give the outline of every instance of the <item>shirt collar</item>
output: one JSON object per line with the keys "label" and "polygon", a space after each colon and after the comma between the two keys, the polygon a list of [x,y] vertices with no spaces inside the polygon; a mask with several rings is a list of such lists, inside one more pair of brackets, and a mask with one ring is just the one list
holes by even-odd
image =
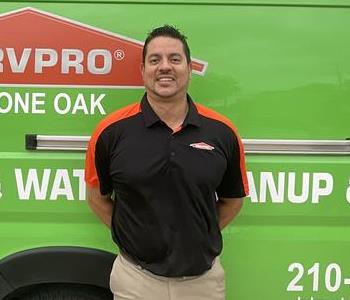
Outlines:
{"label": "shirt collar", "polygon": [[[147,98],[147,94],[145,93],[142,98],[141,101],[141,111],[143,115],[145,122],[146,127],[150,127],[156,123],[161,122],[162,122],[158,116],[156,114],[150,105]],[[201,123],[200,121],[200,117],[196,107],[190,96],[187,93],[187,100],[189,105],[189,109],[185,119],[183,123],[182,127],[184,127],[188,125],[193,125],[197,127],[200,127]]]}

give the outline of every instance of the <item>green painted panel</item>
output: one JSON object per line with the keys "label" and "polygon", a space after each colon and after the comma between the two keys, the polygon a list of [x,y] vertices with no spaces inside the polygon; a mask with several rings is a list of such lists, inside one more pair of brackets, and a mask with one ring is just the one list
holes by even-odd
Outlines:
{"label": "green painted panel", "polygon": [[[173,4],[182,5],[207,5],[216,6],[220,5],[225,6],[229,5],[258,6],[311,6],[332,7],[336,6],[345,7],[350,7],[349,0],[332,0],[331,2],[328,0],[291,0],[287,2],[282,0],[220,0],[216,1],[210,0],[36,0],[36,2],[51,3],[86,3],[107,4],[105,3],[114,4],[153,4],[169,5]],[[20,3],[33,2],[29,0],[25,0]],[[5,0],[4,2],[12,2],[12,0]]]}
{"label": "green painted panel", "polygon": [[17,153],[8,153],[0,157],[0,190],[1,194],[0,201],[0,234],[1,238],[0,257],[26,249],[49,246],[66,246],[70,245],[92,247],[116,253],[116,249],[111,240],[110,233],[107,227],[101,224],[88,208],[86,201],[85,186],[83,179],[84,155],[80,154],[42,154],[32,155]]}
{"label": "green painted panel", "polygon": [[[273,6],[254,5],[250,2],[227,1],[230,5],[202,4],[158,1],[148,2],[95,1],[55,2],[1,2],[0,14],[29,6],[104,30],[142,41],[150,28],[167,23],[175,24],[188,35],[193,57],[208,62],[208,69],[204,76],[193,75],[190,92],[194,99],[228,116],[237,126],[242,138],[301,139],[344,139],[350,137],[350,69],[348,29],[350,25],[350,12],[347,1],[294,1]],[[251,195],[246,199],[242,213],[224,232],[225,249],[222,258],[227,273],[227,300],[263,299],[280,300],[349,300],[350,290],[349,230],[350,226],[350,156],[250,155],[247,159]],[[0,241],[0,258],[21,250],[52,245],[74,245],[116,251],[108,231],[92,214],[86,205],[83,180],[84,153],[32,152],[24,150],[24,135],[28,133],[55,135],[89,135],[99,120],[114,110],[139,99],[143,93],[142,89],[127,89],[5,86],[0,85],[0,127],[5,135],[0,141]],[[29,108],[16,105],[16,99],[28,97]],[[333,5],[341,4],[345,7],[327,7]]]}
{"label": "green painted panel", "polygon": [[[211,107],[225,114],[236,124],[243,138],[342,139],[350,137],[350,106],[348,102],[350,94],[350,62],[348,52],[350,46],[345,29],[350,19],[350,10],[342,8],[270,7],[249,7],[243,6],[217,7],[197,6],[190,8],[179,5],[103,4],[99,6],[92,4],[76,4],[50,4],[26,3],[29,5],[80,22],[142,41],[146,32],[153,27],[166,23],[176,24],[188,35],[193,57],[209,62],[205,77],[194,75],[190,90],[194,99]],[[58,115],[52,109],[55,96],[60,92],[71,93],[66,89],[25,88],[29,93],[38,92],[46,93],[45,104],[48,115],[2,114],[3,123],[6,128],[13,128],[13,118],[21,118],[22,122],[16,122],[18,128],[12,142],[6,143],[5,148],[18,151],[23,149],[23,127],[27,128],[29,123],[39,131],[46,131],[41,128],[48,118],[65,122],[52,122],[48,132],[65,132],[70,128],[74,128],[73,134],[88,134],[93,126],[102,116],[97,110],[93,116],[79,113],[75,117],[69,112],[65,115]],[[102,103],[107,113],[127,103],[137,100],[141,96],[141,91],[130,91],[91,89],[80,90],[87,98],[87,104],[89,108],[90,94],[106,94]],[[22,4],[4,3],[0,9],[3,12],[22,7]],[[10,89],[5,87],[1,90],[12,95],[16,92],[24,92],[24,89]],[[0,103],[1,109],[9,109],[8,101],[2,96]],[[79,91],[72,91],[73,96]]]}

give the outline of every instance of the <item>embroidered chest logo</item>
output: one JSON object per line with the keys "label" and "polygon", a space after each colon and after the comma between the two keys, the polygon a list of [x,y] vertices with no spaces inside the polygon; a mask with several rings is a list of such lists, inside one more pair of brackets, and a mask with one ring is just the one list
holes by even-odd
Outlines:
{"label": "embroidered chest logo", "polygon": [[203,142],[198,142],[200,143],[194,143],[190,144],[190,147],[198,149],[207,150],[211,151],[215,149],[214,147],[208,144]]}

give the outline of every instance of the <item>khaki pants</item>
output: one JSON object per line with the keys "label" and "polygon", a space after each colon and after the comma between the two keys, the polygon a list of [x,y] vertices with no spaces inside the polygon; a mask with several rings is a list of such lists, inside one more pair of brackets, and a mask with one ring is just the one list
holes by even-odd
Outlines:
{"label": "khaki pants", "polygon": [[220,262],[219,257],[216,258],[211,269],[199,276],[188,277],[170,278],[155,275],[148,271],[132,263],[122,255],[118,255],[114,263],[110,279],[110,288],[114,295],[114,300],[225,300],[225,286],[224,271]]}

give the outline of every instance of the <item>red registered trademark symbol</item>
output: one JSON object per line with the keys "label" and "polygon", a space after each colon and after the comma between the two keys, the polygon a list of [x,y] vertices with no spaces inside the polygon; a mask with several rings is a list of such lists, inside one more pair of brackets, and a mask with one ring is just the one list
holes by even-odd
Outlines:
{"label": "red registered trademark symbol", "polygon": [[114,53],[114,56],[116,60],[123,60],[125,56],[125,54],[123,50],[118,49],[118,51],[117,49]]}

